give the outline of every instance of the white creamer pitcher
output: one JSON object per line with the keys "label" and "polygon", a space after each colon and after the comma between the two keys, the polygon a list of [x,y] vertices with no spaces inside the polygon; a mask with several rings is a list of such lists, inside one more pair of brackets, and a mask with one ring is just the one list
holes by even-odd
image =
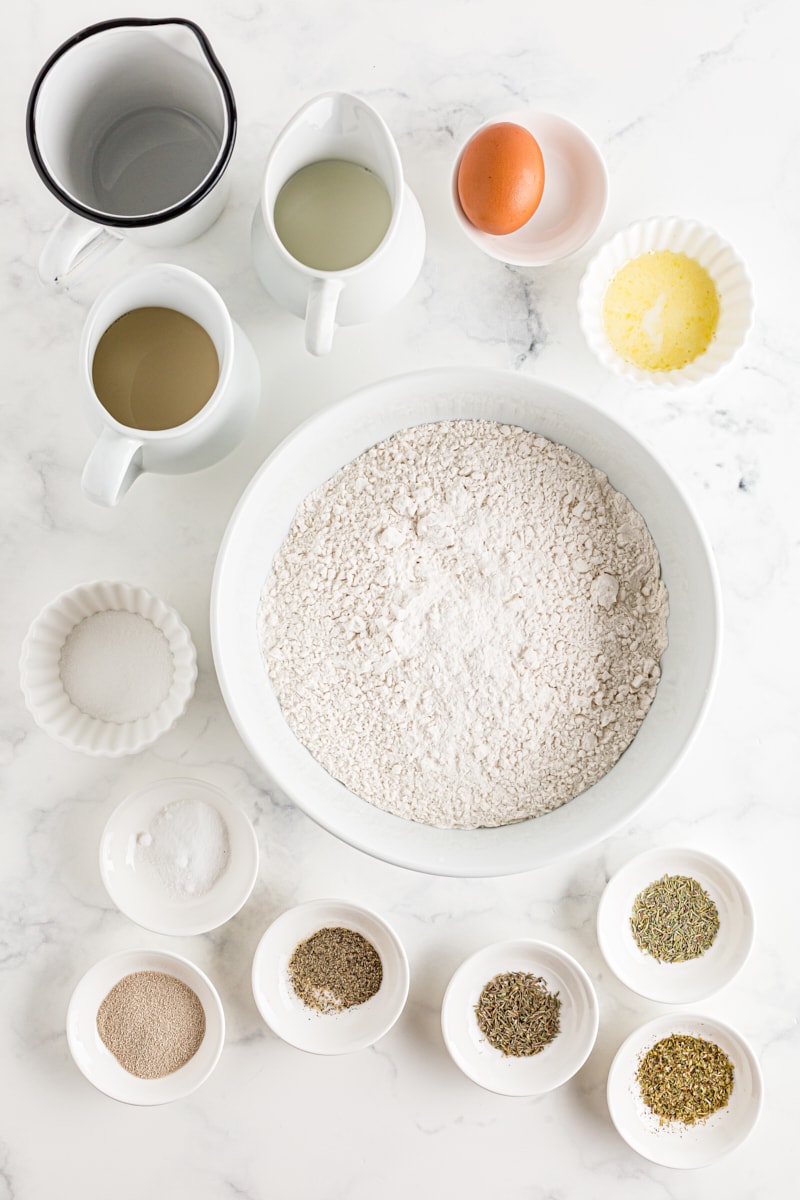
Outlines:
{"label": "white creamer pitcher", "polygon": [[[231,452],[241,440],[257,410],[261,388],[260,367],[252,344],[230,315],[220,295],[204,278],[182,267],[163,263],[146,266],[109,285],[98,297],[88,315],[81,338],[80,365],[88,424],[99,435],[83,470],[82,487],[88,498],[102,505],[115,506],[141,473],[188,473],[211,465]],[[192,418],[170,428],[141,429],[122,424],[103,406],[93,383],[93,363],[100,340],[113,323],[133,310],[150,307],[171,309],[192,319],[207,333],[217,353],[218,377],[212,394]]]}
{"label": "white creamer pitcher", "polygon": [[33,163],[43,182],[68,211],[49,237],[38,263],[41,281],[59,283],[119,243],[122,238],[156,247],[179,245],[197,237],[217,219],[226,201],[228,166],[236,134],[236,110],[231,86],[203,31],[194,22],[183,19],[128,18],[105,21],[80,31],[57,49],[39,72],[30,93],[26,124],[28,144]]}
{"label": "white creamer pitcher", "polygon": [[[277,139],[267,159],[261,197],[252,224],[252,251],[255,268],[264,287],[278,304],[306,320],[305,340],[308,351],[319,356],[330,351],[336,326],[362,323],[392,307],[410,290],[419,273],[425,253],[425,227],[419,204],[404,180],[398,149],[384,120],[363,100],[351,94],[330,92],[311,100],[290,120]],[[359,263],[337,270],[322,270],[301,262],[284,246],[275,225],[275,205],[282,188],[302,167],[333,160],[357,164],[376,175],[387,191],[392,211],[386,231],[377,248]]]}

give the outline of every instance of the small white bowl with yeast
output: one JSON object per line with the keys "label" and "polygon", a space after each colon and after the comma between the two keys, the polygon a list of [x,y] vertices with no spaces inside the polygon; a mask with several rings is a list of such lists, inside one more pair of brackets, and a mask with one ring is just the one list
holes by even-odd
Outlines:
{"label": "small white bowl with yeast", "polygon": [[[462,877],[496,876],[526,871],[570,856],[610,835],[632,817],[668,778],[691,743],[709,703],[717,670],[721,618],[716,570],[708,542],[682,490],[650,450],[608,414],[580,398],[522,375],[478,368],[445,368],[400,376],[370,385],[314,416],[285,439],[255,475],[234,512],[219,551],[212,591],[211,630],[215,665],[225,702],[245,744],[276,784],[319,824],[355,847],[388,862],[429,873]],[[631,745],[604,778],[562,807],[537,818],[498,827],[467,830],[437,828],[389,814],[363,800],[330,775],[293,734],[284,717],[266,671],[259,642],[258,613],[260,597],[273,560],[306,496],[363,452],[397,432],[423,423],[478,418],[521,427],[569,447],[607,475],[612,486],[624,494],[643,517],[657,548],[670,604],[667,647],[661,662],[661,677],[654,701]]]}

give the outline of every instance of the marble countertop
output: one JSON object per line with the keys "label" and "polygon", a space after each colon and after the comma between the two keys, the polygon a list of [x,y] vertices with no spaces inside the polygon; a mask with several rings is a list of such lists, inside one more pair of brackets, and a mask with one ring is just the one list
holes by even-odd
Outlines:
{"label": "marble countertop", "polygon": [[[795,57],[799,21],[793,0],[677,0],[667,5],[529,0],[294,0],[201,0],[174,6],[204,27],[232,81],[240,117],[229,204],[217,224],[196,242],[164,253],[125,244],[67,290],[43,289],[34,265],[59,208],[31,168],[22,127],[28,91],[39,66],[59,43],[86,24],[138,8],[124,0],[34,0],[13,9],[3,68],[3,275],[2,564],[0,759],[4,768],[0,846],[0,1200],[70,1199],[357,1200],[502,1195],[508,1200],[740,1200],[792,1193],[798,1055],[796,922],[791,895],[797,852],[797,455],[800,375],[795,278],[800,252],[800,87]],[[317,827],[271,785],[243,747],[222,702],[209,650],[209,591],[218,542],[245,483],[270,450],[305,417],[363,384],[407,370],[457,363],[504,368],[578,392],[620,419],[656,450],[692,498],[716,552],[723,590],[725,633],[720,681],[700,737],[668,784],[623,831],[571,860],[509,879],[471,881],[423,876],[370,859]],[[673,844],[703,848],[729,861],[751,890],[757,917],[755,952],[736,980],[698,1007],[736,1026],[753,1044],[763,1068],[767,1098],[760,1122],[746,1144],[712,1167],[686,1173],[655,1166],[630,1151],[610,1123],[605,1080],[614,1052],[630,1031],[661,1010],[611,978],[597,947],[594,914],[608,876],[646,846]],[[263,371],[263,401],[251,435],[223,463],[191,476],[142,478],[117,509],[102,509],[83,498],[78,480],[93,439],[82,416],[76,349],[85,315],[100,287],[135,266],[161,258],[186,265],[211,280],[256,346]],[[329,358],[305,353],[301,321],[279,310],[262,290],[249,259],[249,227],[267,151],[288,117],[311,96],[330,89],[357,91],[380,110],[397,139],[407,177],[423,208],[429,241],[422,274],[402,305],[368,325],[341,330]],[[106,578],[142,584],[176,607],[192,631],[200,656],[196,697],[175,729],[143,754],[117,761],[88,758],[54,743],[32,723],[19,691],[17,659],[28,623],[53,596],[80,581]],[[600,241],[634,219],[672,212],[713,225],[739,249],[754,278],[758,313],[746,347],[732,368],[691,392],[668,394],[637,388],[606,373],[590,356],[575,319],[578,280]],[[263,858],[255,891],[240,915],[212,934],[183,940],[147,934],[115,910],[101,884],[97,858],[99,834],[114,805],[146,781],[178,774],[209,780],[233,795],[255,823]],[[204,968],[219,987],[228,1022],[227,1045],[214,1075],[190,1098],[161,1108],[136,1109],[110,1101],[81,1077],[69,1054],[63,1029],[68,996],[87,967],[115,950],[149,946],[176,949]],[[585,966],[601,998],[600,1035],[586,1066],[557,1092],[532,1100],[507,1099],[482,1090],[457,1071],[442,1043],[438,1011],[449,976],[469,953],[492,941],[523,934],[557,942]],[[592,242],[568,261],[540,271],[505,267],[468,244],[449,210],[449,171],[456,146],[483,119],[519,106],[555,111],[586,127],[607,159],[611,191],[607,214]],[[408,1004],[395,1029],[371,1050],[330,1060],[305,1054],[274,1038],[258,1015],[250,989],[251,956],[267,923],[295,902],[335,894],[375,907],[391,921],[407,948],[412,974]],[[163,6],[140,2],[141,15],[163,15]]]}

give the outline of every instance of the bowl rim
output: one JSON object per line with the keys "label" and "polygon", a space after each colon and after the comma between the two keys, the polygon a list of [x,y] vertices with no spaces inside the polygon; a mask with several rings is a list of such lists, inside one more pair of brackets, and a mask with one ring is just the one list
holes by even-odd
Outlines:
{"label": "bowl rim", "polygon": [[[610,836],[629,821],[670,778],[695,741],[710,705],[721,661],[722,607],[718,574],[710,542],[685,491],[655,452],[624,425],[598,406],[555,385],[507,371],[481,367],[437,367],[396,375],[360,387],[309,417],[285,437],[261,465],[243,491],[220,543],[211,590],[210,627],[213,657],[221,692],[236,728],[254,759],[267,771],[278,787],[323,828],[361,851],[394,865],[446,877],[495,877],[525,872],[572,856]],[[574,838],[569,849],[533,856],[516,852],[486,866],[484,849],[472,851],[468,858],[454,865],[432,850],[410,854],[396,849],[391,838],[373,838],[362,829],[341,828],[334,805],[320,805],[307,789],[298,789],[291,770],[268,759],[262,742],[245,726],[225,664],[222,647],[225,640],[222,603],[228,559],[234,552],[242,518],[272,468],[305,442],[341,422],[342,416],[358,415],[360,410],[382,409],[383,402],[397,393],[414,394],[426,387],[440,394],[462,390],[471,394],[479,390],[527,402],[539,395],[554,404],[564,401],[614,430],[662,475],[683,508],[701,549],[708,585],[715,634],[703,693],[692,727],[669,766],[656,783],[641,791],[629,809],[604,825],[601,833],[590,830]],[[491,830],[446,830],[447,834],[465,839]],[[541,822],[569,806],[564,806],[555,813],[532,819]],[[420,423],[410,419],[403,428]],[[501,828],[518,830],[520,824]],[[435,827],[417,826],[432,831]]]}

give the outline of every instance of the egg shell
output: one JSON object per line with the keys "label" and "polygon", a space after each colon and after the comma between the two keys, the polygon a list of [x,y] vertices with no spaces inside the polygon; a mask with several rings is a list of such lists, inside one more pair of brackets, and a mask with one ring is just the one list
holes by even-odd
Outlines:
{"label": "egg shell", "polygon": [[459,201],[467,219],[479,230],[494,235],[509,234],[522,227],[536,211],[542,198],[545,180],[545,170],[541,150],[536,140],[528,130],[512,122],[501,122],[487,126],[476,133],[464,150],[458,172],[457,183]]}

